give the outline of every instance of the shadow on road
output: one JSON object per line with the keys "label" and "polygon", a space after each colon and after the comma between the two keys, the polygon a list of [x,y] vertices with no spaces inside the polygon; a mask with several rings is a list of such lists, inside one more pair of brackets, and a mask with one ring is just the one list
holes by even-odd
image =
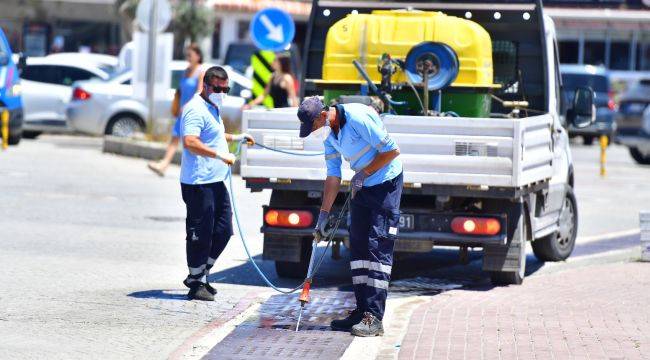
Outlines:
{"label": "shadow on road", "polygon": [[169,289],[164,290],[150,290],[134,292],[127,295],[127,296],[140,299],[150,299],[173,300],[187,300],[186,291],[175,289],[176,290]]}

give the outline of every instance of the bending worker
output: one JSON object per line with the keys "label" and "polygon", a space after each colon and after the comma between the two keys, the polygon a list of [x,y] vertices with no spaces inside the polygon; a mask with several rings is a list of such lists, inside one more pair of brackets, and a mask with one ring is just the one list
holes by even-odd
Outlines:
{"label": "bending worker", "polygon": [[246,139],[250,144],[254,144],[253,138],[247,134],[234,135],[226,133],[220,114],[222,103],[229,90],[228,74],[222,67],[215,66],[208,69],[203,76],[203,85],[200,94],[195,94],[183,108],[181,122],[181,133],[184,147],[182,156],[180,180],[183,200],[187,208],[186,229],[186,254],[189,273],[183,283],[190,288],[187,298],[196,300],[213,301],[216,291],[208,282],[209,271],[226,246],[233,233],[231,206],[227,189],[224,182],[228,174],[228,166],[234,164],[236,157],[229,150],[227,141],[239,141]]}
{"label": "bending worker", "polygon": [[348,162],[355,173],[351,181],[352,199],[350,205],[351,221],[349,231],[351,251],[352,280],[357,306],[345,319],[331,321],[331,328],[339,330],[349,330],[355,336],[372,336],[383,335],[382,323],[393,260],[394,243],[398,234],[400,200],[403,186],[402,163],[396,159],[399,154],[398,146],[387,132],[377,113],[371,107],[361,104],[344,104],[326,108],[316,96],[304,100],[297,112],[301,122],[300,136],[305,137],[311,134],[324,139],[324,143],[327,172],[322,203],[314,234],[317,240],[327,237],[329,228],[329,213],[339,191],[341,180],[342,155]]}

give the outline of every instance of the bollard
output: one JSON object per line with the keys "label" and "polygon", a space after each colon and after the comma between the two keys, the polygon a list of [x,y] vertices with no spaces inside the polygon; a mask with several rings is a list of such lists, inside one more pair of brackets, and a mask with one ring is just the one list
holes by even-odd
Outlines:
{"label": "bollard", "polygon": [[606,176],[605,161],[606,163],[606,149],[608,145],[608,137],[605,135],[601,135],[599,140],[601,153],[600,154],[600,174],[602,177]]}
{"label": "bollard", "polygon": [[0,117],[1,126],[2,144],[2,149],[4,150],[8,148],[9,128],[9,111],[5,109],[1,112]]}
{"label": "bollard", "polygon": [[640,231],[641,253],[641,261],[650,262],[650,212],[644,211],[646,212],[640,212],[639,216],[640,224]]}

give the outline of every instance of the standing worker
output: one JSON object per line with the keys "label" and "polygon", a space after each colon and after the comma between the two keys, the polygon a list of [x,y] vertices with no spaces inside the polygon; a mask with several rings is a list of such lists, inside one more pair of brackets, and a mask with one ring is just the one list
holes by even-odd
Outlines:
{"label": "standing worker", "polygon": [[271,78],[267,84],[263,93],[247,104],[242,107],[244,110],[249,109],[253,106],[261,104],[267,96],[271,96],[273,100],[274,108],[281,108],[294,106],[298,106],[298,99],[296,93],[296,86],[295,77],[291,70],[291,59],[288,55],[282,54],[278,54],[272,64],[274,72]]}
{"label": "standing worker", "polygon": [[228,174],[228,166],[235,163],[236,158],[229,150],[227,141],[239,141],[246,139],[249,144],[254,144],[253,138],[247,134],[234,135],[226,133],[223,122],[219,114],[223,100],[229,91],[227,72],[218,65],[208,69],[203,77],[203,85],[201,93],[193,96],[183,109],[180,131],[184,147],[182,157],[180,180],[183,200],[187,208],[186,227],[186,251],[189,273],[183,283],[190,288],[187,298],[196,300],[213,301],[216,291],[208,282],[209,271],[226,246],[233,233],[231,206],[227,189],[224,182]]}
{"label": "standing worker", "polygon": [[196,44],[191,44],[186,48],[185,55],[189,64],[181,79],[173,101],[172,109],[172,113],[176,120],[172,129],[171,140],[168,145],[163,159],[157,162],[150,162],[147,167],[157,174],[162,177],[173,159],[179,144],[181,114],[183,107],[195,94],[201,90],[201,65],[203,62],[203,55],[200,47]]}
{"label": "standing worker", "polygon": [[357,306],[345,319],[331,321],[331,328],[339,330],[349,330],[355,336],[383,336],[383,318],[393,259],[394,244],[398,234],[400,202],[403,184],[402,165],[397,158],[400,149],[387,132],[377,113],[371,108],[362,104],[345,104],[327,107],[315,96],[303,101],[298,110],[298,116],[301,122],[300,137],[305,137],[311,134],[323,139],[327,171],[321,208],[314,232],[317,241],[327,237],[329,228],[329,213],[339,191],[341,180],[341,155],[348,161],[355,174],[351,179],[350,226],[350,236],[352,280]]}

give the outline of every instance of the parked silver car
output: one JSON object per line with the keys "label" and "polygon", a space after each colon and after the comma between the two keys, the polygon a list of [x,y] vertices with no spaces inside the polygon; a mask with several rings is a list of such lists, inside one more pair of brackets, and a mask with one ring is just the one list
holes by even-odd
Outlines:
{"label": "parked silver car", "polygon": [[38,57],[28,58],[25,68],[21,72],[22,95],[24,110],[24,122],[23,129],[26,136],[34,136],[44,131],[68,131],[65,109],[71,97],[72,91],[71,85],[76,81],[86,80],[94,78],[105,80],[109,78],[111,69],[104,65],[80,57],[77,61],[72,61],[67,57],[56,56]]}
{"label": "parked silver car", "polygon": [[[146,105],[140,101],[133,98],[133,88],[131,84],[132,70],[114,74],[110,79],[104,81],[94,80],[77,82],[73,86],[72,99],[69,103],[66,111],[71,127],[78,132],[96,135],[110,134],[117,136],[129,136],[136,132],[144,130],[148,113]],[[229,75],[231,90],[222,107],[221,115],[227,126],[238,128],[241,120],[241,109],[246,97],[250,96],[251,81],[228,66],[224,66]],[[161,101],[156,101],[154,108],[154,116],[159,119],[166,119],[171,127],[174,121],[170,112],[175,90],[187,66],[185,61],[173,61],[170,66],[172,83],[166,97]]]}

